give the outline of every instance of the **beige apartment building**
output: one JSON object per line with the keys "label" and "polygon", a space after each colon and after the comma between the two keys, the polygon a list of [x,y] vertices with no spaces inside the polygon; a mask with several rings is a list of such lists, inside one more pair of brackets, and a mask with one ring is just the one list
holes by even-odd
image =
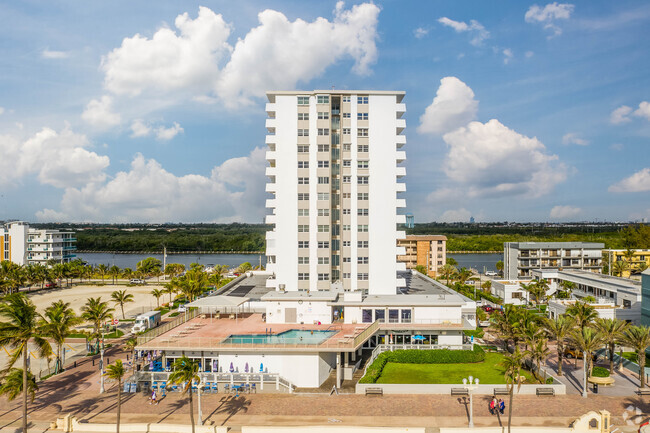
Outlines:
{"label": "beige apartment building", "polygon": [[404,239],[398,239],[398,246],[405,248],[405,255],[399,255],[398,260],[406,265],[407,269],[415,269],[419,264],[426,267],[428,276],[436,278],[438,275],[438,269],[446,263],[446,236],[438,235],[409,235]]}

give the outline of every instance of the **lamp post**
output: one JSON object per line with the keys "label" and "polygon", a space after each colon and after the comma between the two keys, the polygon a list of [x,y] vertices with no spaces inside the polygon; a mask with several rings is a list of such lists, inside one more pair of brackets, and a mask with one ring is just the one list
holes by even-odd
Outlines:
{"label": "lamp post", "polygon": [[100,355],[101,357],[99,365],[100,373],[100,389],[99,393],[102,394],[105,392],[104,379],[103,369],[104,363],[104,332],[102,331],[101,347],[100,351]]}
{"label": "lamp post", "polygon": [[587,352],[583,352],[583,381],[583,385],[582,396],[583,398],[587,398],[587,369],[588,363],[587,356]]}
{"label": "lamp post", "polygon": [[463,378],[462,382],[467,387],[469,394],[470,407],[469,410],[469,419],[468,428],[474,428],[473,417],[473,406],[472,391],[478,388],[479,383],[479,379],[469,375],[469,378]]}
{"label": "lamp post", "polygon": [[199,380],[197,384],[198,407],[198,411],[199,423],[201,425],[203,425],[202,415],[201,400],[201,392],[202,376],[199,375]]}

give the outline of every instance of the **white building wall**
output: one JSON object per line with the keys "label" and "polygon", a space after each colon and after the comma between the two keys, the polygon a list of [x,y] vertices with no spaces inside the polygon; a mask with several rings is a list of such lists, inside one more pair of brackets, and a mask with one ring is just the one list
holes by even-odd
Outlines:
{"label": "white building wall", "polygon": [[438,345],[459,345],[463,344],[463,334],[456,332],[446,332],[448,333],[438,335]]}
{"label": "white building wall", "polygon": [[286,308],[295,308],[297,323],[312,324],[316,322],[323,324],[330,324],[332,316],[331,307],[324,301],[319,302],[315,301],[284,301],[280,302],[274,301],[268,301],[266,308],[266,322],[270,324],[275,323],[286,323]]}

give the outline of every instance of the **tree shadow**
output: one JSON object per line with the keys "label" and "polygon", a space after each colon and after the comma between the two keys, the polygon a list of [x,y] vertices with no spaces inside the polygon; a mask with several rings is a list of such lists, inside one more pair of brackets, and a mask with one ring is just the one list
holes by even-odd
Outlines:
{"label": "tree shadow", "polygon": [[462,397],[457,398],[457,402],[462,405],[463,405],[465,410],[468,421],[469,421],[469,398],[464,396],[464,397],[460,398]]}
{"label": "tree shadow", "polygon": [[164,415],[158,422],[162,422],[178,410],[184,407],[187,401],[188,404],[190,400],[186,397],[187,398],[180,398],[176,401],[172,402],[167,406],[170,410],[166,413]]}
{"label": "tree shadow", "polygon": [[247,412],[251,403],[243,395],[238,397],[234,396],[229,396],[221,399],[221,405],[212,413],[226,413],[228,414],[221,425],[225,425],[228,421],[231,418],[235,415],[240,411]]}

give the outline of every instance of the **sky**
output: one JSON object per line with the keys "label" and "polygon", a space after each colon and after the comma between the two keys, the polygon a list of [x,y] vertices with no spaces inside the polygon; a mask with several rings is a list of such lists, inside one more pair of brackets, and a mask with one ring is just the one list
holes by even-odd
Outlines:
{"label": "sky", "polygon": [[406,211],[414,214],[416,222],[493,221],[635,221],[650,217],[650,3],[640,0],[555,2],[459,0],[349,2],[321,1],[114,1],[106,2],[1,0],[0,5],[0,199],[0,220],[17,219],[38,222],[262,222],[264,214],[266,90],[361,89],[406,91]]}

